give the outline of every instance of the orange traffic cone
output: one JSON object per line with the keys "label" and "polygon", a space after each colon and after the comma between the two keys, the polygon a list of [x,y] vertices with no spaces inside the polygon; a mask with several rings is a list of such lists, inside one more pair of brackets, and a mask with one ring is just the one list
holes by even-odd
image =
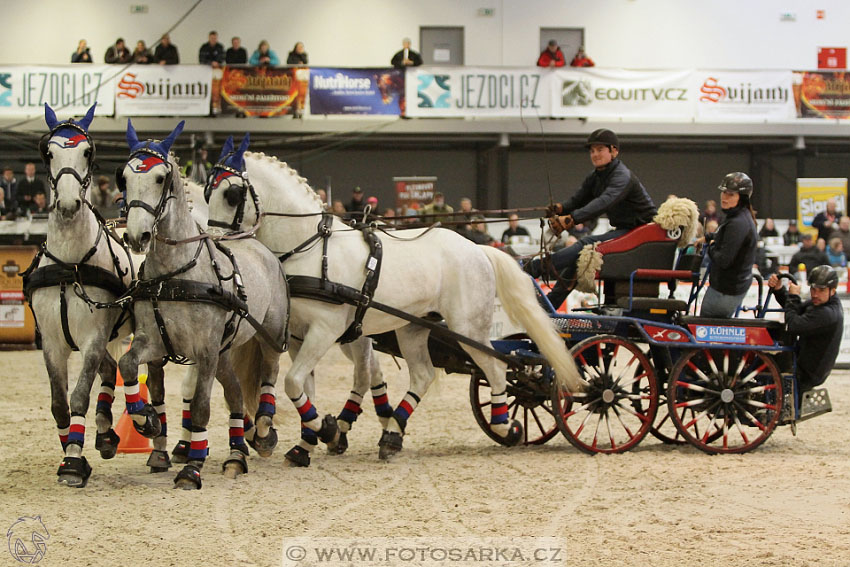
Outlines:
{"label": "orange traffic cone", "polygon": [[123,379],[119,369],[116,370],[116,387],[120,386],[123,387],[124,385]]}
{"label": "orange traffic cone", "polygon": [[[150,444],[150,440],[138,433],[133,426],[132,419],[125,409],[116,426],[114,429],[120,438],[120,440],[117,450],[118,453],[149,453],[153,450]],[[140,396],[146,404],[149,398],[148,391],[145,383],[146,375],[139,375],[140,391]],[[118,379],[121,380],[120,373],[118,373]],[[120,384],[123,385],[123,379]]]}

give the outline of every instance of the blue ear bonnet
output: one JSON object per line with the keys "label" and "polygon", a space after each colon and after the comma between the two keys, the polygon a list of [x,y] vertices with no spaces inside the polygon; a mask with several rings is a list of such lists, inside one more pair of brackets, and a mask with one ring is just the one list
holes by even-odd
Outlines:
{"label": "blue ear bonnet", "polygon": [[182,131],[186,121],[181,121],[169,135],[165,140],[150,140],[140,141],[132,124],[130,119],[128,119],[126,138],[131,155],[141,150],[151,150],[159,154],[166,159],[171,148],[177,137]]}
{"label": "blue ear bonnet", "polygon": [[45,103],[45,120],[47,125],[50,129],[50,136],[65,137],[68,141],[63,145],[66,147],[72,147],[77,145],[80,141],[87,140],[91,141],[88,133],[88,129],[94,117],[94,114],[97,103],[95,102],[80,121],[76,121],[72,118],[62,122],[59,121],[55,113],[49,104]]}
{"label": "blue ear bonnet", "polygon": [[232,135],[226,140],[216,166],[225,166],[240,172],[245,170],[244,154],[248,147],[250,142],[250,136],[247,132],[242,140],[239,149],[234,152],[233,140]]}

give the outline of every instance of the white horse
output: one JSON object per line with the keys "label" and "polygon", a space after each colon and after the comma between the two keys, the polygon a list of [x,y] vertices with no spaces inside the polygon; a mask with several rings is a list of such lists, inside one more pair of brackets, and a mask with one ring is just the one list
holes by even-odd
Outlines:
{"label": "white horse", "polygon": [[[584,387],[576,366],[546,313],[538,304],[533,283],[509,255],[490,247],[478,246],[453,231],[444,229],[407,231],[403,235],[380,239],[379,247],[371,251],[363,233],[324,213],[322,202],[312,188],[287,165],[262,154],[245,153],[246,172],[266,215],[256,235],[276,253],[284,253],[287,276],[293,289],[293,276],[311,276],[314,298],[335,284],[346,286],[343,293],[356,300],[367,279],[381,274],[371,300],[420,318],[438,312],[445,320],[449,329],[487,347],[497,292],[508,315],[523,326],[553,367],[559,387],[575,391]],[[395,330],[401,351],[410,369],[410,387],[386,426],[379,444],[381,458],[388,458],[401,450],[406,423],[435,376],[427,345],[429,329],[372,307],[366,310],[361,323],[364,336]],[[301,296],[293,291],[290,325],[292,335],[300,338],[302,344],[285,379],[285,391],[297,406],[310,403],[303,391],[303,382],[318,361],[355,321],[356,307]],[[520,442],[523,430],[518,421],[509,422],[506,403],[506,363],[467,344],[460,345],[484,373],[492,390],[491,429],[509,445]],[[210,194],[210,221],[231,223],[242,206],[242,226],[250,226],[258,216],[254,205],[242,190],[242,199],[234,198],[225,185],[239,179],[232,175]],[[309,464],[309,450],[322,425],[315,414],[310,420],[302,414],[302,427],[309,435],[286,455],[298,464]]]}
{"label": "white horse", "polygon": [[[95,146],[87,131],[95,113],[93,105],[81,121],[68,120],[59,123],[53,110],[45,103],[45,119],[51,132],[41,140],[40,149],[48,174],[52,195],[46,244],[25,274],[24,286],[41,333],[44,359],[50,382],[52,401],[51,407],[65,456],[58,471],[59,483],[74,487],[85,487],[92,470],[82,453],[85,437],[85,421],[95,374],[99,372],[102,380],[96,407],[97,432],[95,446],[106,460],[114,456],[120,440],[112,428],[112,406],[116,377],[116,362],[106,351],[110,338],[121,339],[129,333],[129,325],[122,325],[126,318],[120,309],[94,310],[74,293],[74,283],[82,284],[93,299],[108,303],[125,291],[133,275],[128,253],[95,213],[89,200]],[[81,351],[82,369],[68,404],[68,358],[73,350]],[[162,366],[150,370],[155,376],[153,382],[162,383]]]}
{"label": "white horse", "polygon": [[276,439],[271,433],[275,381],[277,376],[279,355],[285,348],[287,338],[288,298],[285,278],[277,258],[262,244],[247,240],[233,243],[229,248],[215,245],[192,219],[178,168],[170,149],[183,127],[182,121],[165,140],[140,142],[132,125],[128,120],[127,140],[132,154],[118,181],[125,191],[128,213],[124,239],[135,253],[146,253],[144,269],[132,292],[136,322],[135,336],[130,350],[120,359],[119,364],[125,383],[128,410],[134,421],[145,429],[158,423],[150,408],[138,399],[138,364],[165,358],[177,361],[192,360],[196,365],[196,385],[191,404],[191,444],[186,465],[175,478],[175,485],[187,489],[201,488],[201,470],[207,455],[207,428],[212,381],[217,376],[222,384],[230,411],[230,456],[224,464],[232,476],[247,471],[242,392],[232,367],[228,347],[259,339],[263,355],[260,372],[248,379],[253,385],[262,380],[262,386],[252,390],[262,392],[257,432],[253,441],[273,446]]}

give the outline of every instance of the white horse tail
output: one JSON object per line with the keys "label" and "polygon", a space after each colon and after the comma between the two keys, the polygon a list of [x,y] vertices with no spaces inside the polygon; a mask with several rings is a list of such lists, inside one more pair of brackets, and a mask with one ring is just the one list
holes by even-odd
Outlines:
{"label": "white horse tail", "polygon": [[578,369],[563,340],[556,331],[551,319],[537,301],[536,292],[530,276],[523,272],[516,261],[506,253],[490,246],[481,245],[480,247],[490,261],[495,271],[497,294],[507,315],[517,324],[523,327],[545,357],[555,372],[557,383],[571,392],[581,392],[584,388],[585,382],[581,378]]}
{"label": "white horse tail", "polygon": [[262,352],[258,339],[255,337],[240,345],[231,349],[231,359],[234,370],[241,386],[243,397],[243,403],[246,415],[254,416],[259,406],[261,383],[261,363],[263,359]]}

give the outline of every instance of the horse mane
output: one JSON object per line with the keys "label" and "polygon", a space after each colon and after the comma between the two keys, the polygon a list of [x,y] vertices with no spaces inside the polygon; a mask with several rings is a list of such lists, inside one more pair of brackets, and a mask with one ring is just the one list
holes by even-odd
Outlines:
{"label": "horse mane", "polygon": [[289,176],[293,178],[299,186],[303,188],[307,195],[311,197],[318,206],[322,209],[324,204],[318,194],[309,184],[306,178],[302,176],[293,168],[285,162],[281,161],[276,157],[267,155],[262,152],[257,152],[245,151],[245,159],[250,158],[273,167],[277,167],[283,170]]}

